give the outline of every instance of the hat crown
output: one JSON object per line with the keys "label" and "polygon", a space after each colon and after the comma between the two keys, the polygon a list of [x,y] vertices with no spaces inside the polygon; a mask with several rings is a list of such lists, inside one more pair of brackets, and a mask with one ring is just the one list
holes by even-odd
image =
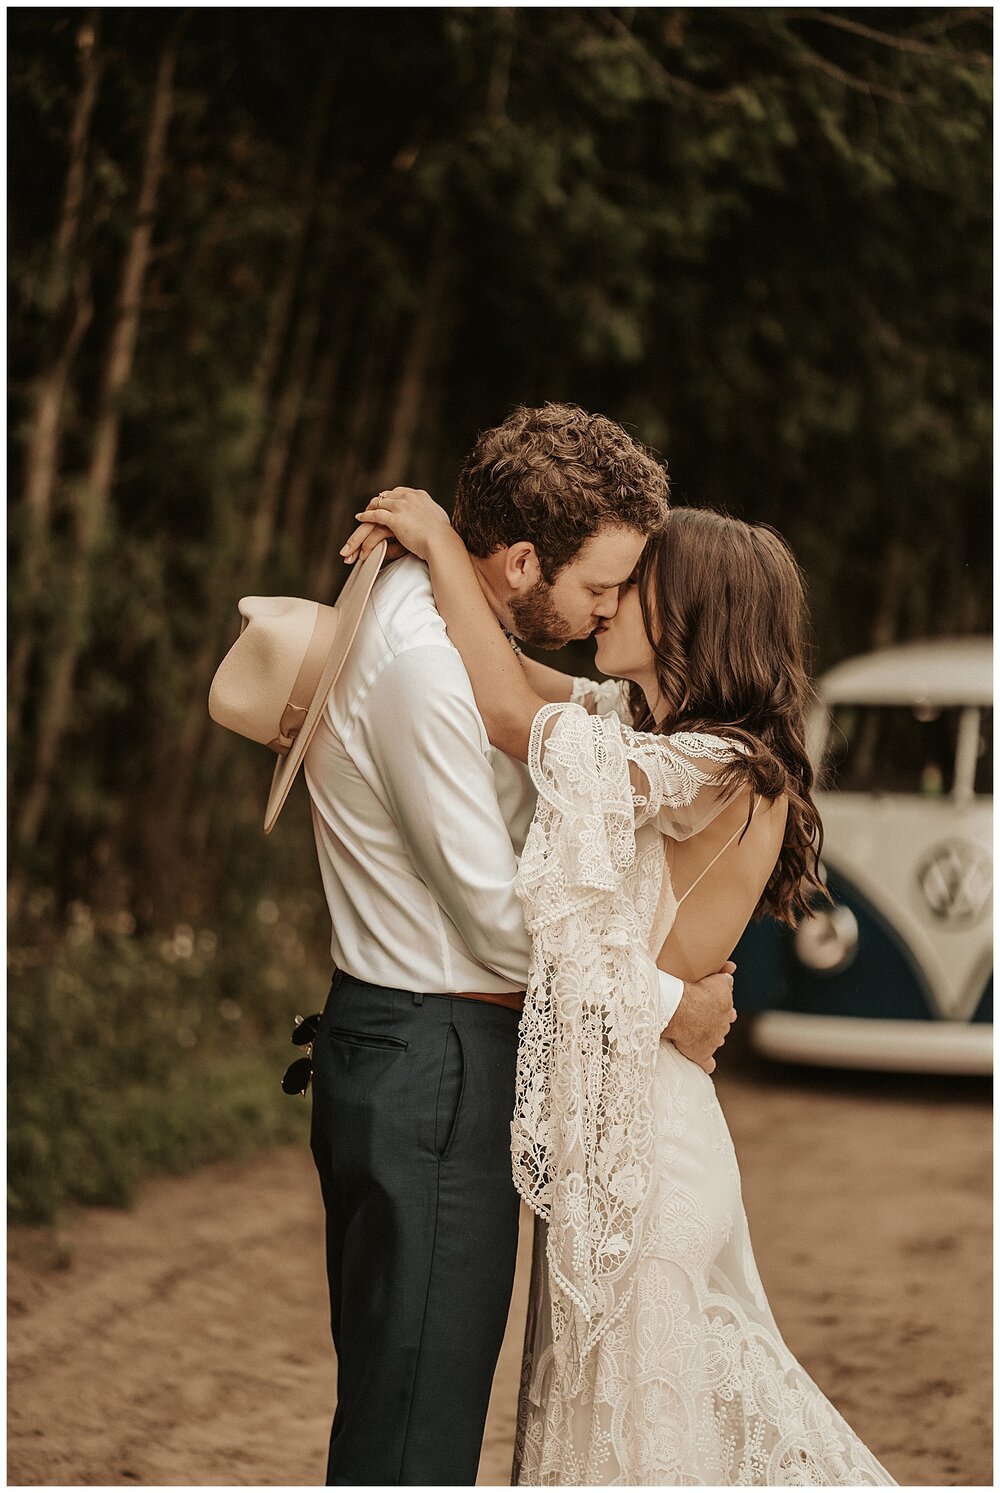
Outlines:
{"label": "hat crown", "polygon": [[265,834],[274,826],[353,643],[387,549],[384,539],[365,559],[354,565],[333,607],[296,597],[243,596],[237,604],[241,618],[241,632],[216,671],[209,693],[209,714],[219,724],[278,753],[264,816]]}
{"label": "hat crown", "polygon": [[281,735],[281,720],[312,639],[320,611],[331,613],[332,609],[302,598],[249,596],[240,599],[238,609],[242,619],[240,635],[222,661],[213,680],[209,696],[209,715],[219,724],[266,746]]}
{"label": "hat crown", "polygon": [[264,622],[270,619],[280,620],[309,614],[311,618],[319,604],[302,598],[282,596],[245,596],[238,601],[238,612],[247,621],[254,620]]}

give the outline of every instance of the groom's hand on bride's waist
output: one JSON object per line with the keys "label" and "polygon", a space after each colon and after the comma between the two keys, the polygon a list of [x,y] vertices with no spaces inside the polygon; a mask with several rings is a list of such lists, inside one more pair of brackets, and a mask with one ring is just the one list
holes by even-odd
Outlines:
{"label": "groom's hand on bride's waist", "polygon": [[673,1042],[681,1053],[710,1074],[716,1066],[713,1055],[725,1040],[736,1017],[733,1001],[733,976],[736,966],[728,960],[720,971],[697,982],[685,982],[683,996],[663,1035]]}

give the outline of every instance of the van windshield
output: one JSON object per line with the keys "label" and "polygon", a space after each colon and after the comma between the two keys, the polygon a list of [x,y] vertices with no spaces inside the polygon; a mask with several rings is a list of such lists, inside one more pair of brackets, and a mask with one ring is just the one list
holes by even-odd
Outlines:
{"label": "van windshield", "polygon": [[901,793],[935,797],[950,793],[954,786],[956,747],[962,707],[870,705],[841,705],[834,706],[821,778],[823,788],[858,793]]}
{"label": "van windshield", "polygon": [[991,795],[993,791],[993,709],[983,709],[980,714],[980,731],[977,746],[977,756],[975,772],[974,790],[976,794]]}

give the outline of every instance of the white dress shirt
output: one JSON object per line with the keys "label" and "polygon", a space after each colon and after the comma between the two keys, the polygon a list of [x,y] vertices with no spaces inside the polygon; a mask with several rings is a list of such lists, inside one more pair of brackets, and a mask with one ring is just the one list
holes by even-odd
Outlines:
{"label": "white dress shirt", "polygon": [[[526,766],[491,748],[464,664],[436,608],[426,565],[409,555],[385,568],[377,580],[354,642],[304,759],[319,862],[332,922],[331,955],[337,968],[374,984],[432,994],[460,992],[506,993],[526,988],[530,944],[514,887],[516,865],[534,810],[534,792]],[[666,1026],[683,993],[683,982],[661,972],[661,1015]]]}

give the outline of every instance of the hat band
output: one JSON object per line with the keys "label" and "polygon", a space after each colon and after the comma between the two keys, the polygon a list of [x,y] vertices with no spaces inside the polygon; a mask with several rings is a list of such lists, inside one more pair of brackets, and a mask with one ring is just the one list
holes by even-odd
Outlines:
{"label": "hat band", "polygon": [[288,753],[315,697],[326,662],[333,647],[337,632],[339,618],[335,609],[317,604],[317,613],[309,643],[279,723],[279,733],[267,745],[283,757]]}

